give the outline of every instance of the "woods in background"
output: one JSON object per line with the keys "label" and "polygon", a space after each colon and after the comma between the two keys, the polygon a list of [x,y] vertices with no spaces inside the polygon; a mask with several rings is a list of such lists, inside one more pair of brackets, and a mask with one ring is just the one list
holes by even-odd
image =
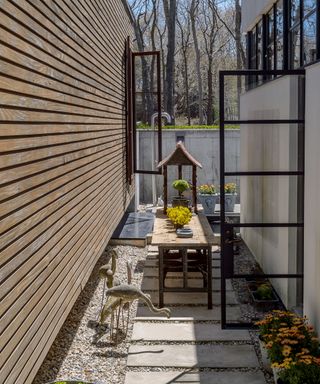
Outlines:
{"label": "woods in background", "polygon": [[[219,120],[218,101],[218,74],[220,69],[240,69],[244,67],[245,59],[245,52],[241,32],[241,9],[240,0],[131,0],[130,4],[135,20],[135,41],[136,49],[140,51],[152,51],[157,50],[161,51],[162,69],[161,73],[163,88],[162,102],[164,110],[174,117],[172,124],[187,125],[213,125]],[[151,114],[155,111],[154,101],[149,91],[154,88],[155,76],[155,60],[142,57],[139,70],[142,94],[141,102],[144,106],[145,112],[142,119],[142,123],[149,123]],[[225,100],[229,118],[238,117],[238,106],[241,83],[237,82],[226,85],[227,92]]]}

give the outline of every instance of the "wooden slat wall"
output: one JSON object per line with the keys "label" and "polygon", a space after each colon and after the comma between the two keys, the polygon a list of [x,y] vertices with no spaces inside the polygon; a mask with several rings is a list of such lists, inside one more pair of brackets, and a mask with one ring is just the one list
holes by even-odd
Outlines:
{"label": "wooden slat wall", "polygon": [[125,78],[124,57],[126,37],[132,33],[130,20],[121,0],[0,0],[0,258],[0,345],[1,349],[0,368],[0,383],[31,383],[48,350],[125,210],[132,195],[132,187],[126,186],[125,141]]}

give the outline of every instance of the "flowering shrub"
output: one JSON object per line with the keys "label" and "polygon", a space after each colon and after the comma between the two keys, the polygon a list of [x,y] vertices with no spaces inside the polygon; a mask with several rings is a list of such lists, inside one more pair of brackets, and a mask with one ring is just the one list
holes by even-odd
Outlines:
{"label": "flowering shrub", "polygon": [[197,189],[198,189],[199,194],[208,195],[212,195],[216,193],[216,189],[215,185],[211,184],[202,184],[204,185],[200,185]]}
{"label": "flowering shrub", "polygon": [[178,206],[177,207],[169,208],[167,210],[167,215],[168,217],[172,222],[175,226],[183,226],[189,223],[192,217],[192,215],[188,207]]}
{"label": "flowering shrub", "polygon": [[296,363],[298,364],[293,364],[288,368],[279,373],[279,377],[284,383],[297,384],[305,383],[312,384],[320,384],[320,365],[314,364]]}
{"label": "flowering shrub", "polygon": [[287,369],[296,365],[309,365],[313,364],[320,365],[320,360],[319,341],[312,326],[308,325],[305,317],[300,317],[290,312],[274,310],[271,314],[269,314],[262,320],[255,323],[260,326],[260,337],[264,344],[271,362],[272,367],[282,369]]}
{"label": "flowering shrub", "polygon": [[225,193],[229,193],[234,194],[236,193],[236,183],[226,183],[224,187]]}

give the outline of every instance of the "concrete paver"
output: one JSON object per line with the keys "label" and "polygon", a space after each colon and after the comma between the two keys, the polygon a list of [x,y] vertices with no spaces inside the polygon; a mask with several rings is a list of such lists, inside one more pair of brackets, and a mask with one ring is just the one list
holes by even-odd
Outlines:
{"label": "concrete paver", "polygon": [[[143,273],[144,277],[156,277],[159,275],[158,270],[158,268],[154,267],[144,267],[144,271]],[[221,269],[219,268],[213,268],[212,271],[213,278],[220,277],[221,277]],[[200,277],[202,276],[200,272],[190,272],[188,275],[188,276],[193,277]],[[173,276],[177,276],[177,273],[169,272],[167,275],[167,277]]]}
{"label": "concrete paver", "polygon": [[247,368],[260,367],[253,345],[166,345],[132,345],[129,350],[127,363],[128,367],[185,367],[190,368],[194,367],[221,368],[236,368],[247,367]]}
{"label": "concrete paver", "polygon": [[[150,277],[144,277],[142,283],[142,290],[157,290],[159,286],[158,278],[154,277],[148,278]],[[165,282],[167,288],[168,287],[181,287],[183,286],[183,282],[182,278],[167,278]],[[188,285],[191,287],[203,287],[203,281],[200,277],[198,278],[188,279]],[[213,279],[212,284],[213,290],[216,291],[220,291],[221,280],[219,279]],[[226,289],[229,291],[233,290],[232,289],[232,285],[230,280],[226,280]]]}
{"label": "concrete paver", "polygon": [[[164,301],[165,305],[168,304],[207,304],[207,292],[183,292],[179,293],[173,292],[164,292]],[[233,291],[226,291],[226,301],[227,305],[233,305],[238,303]],[[150,294],[152,302],[156,305],[158,305],[159,299],[159,295],[157,291],[145,291],[145,293]],[[218,292],[213,292],[212,297],[212,301],[213,305],[221,305],[221,294]]]}
{"label": "concrete paver", "polygon": [[141,322],[135,324],[132,337],[132,340],[147,341],[204,341],[250,341],[251,339],[248,331],[244,330],[222,330],[220,324],[178,323],[147,323]]}
{"label": "concrete paver", "polygon": [[[189,307],[187,306],[170,307],[171,313],[171,318],[167,319],[166,317],[158,316],[154,315],[147,307],[143,306],[139,306],[138,308],[136,320],[139,321],[152,321],[156,320],[177,321],[179,320],[184,321],[221,321],[221,307],[215,306],[212,310],[208,310],[206,306]],[[241,314],[239,306],[227,306],[227,317],[228,321],[239,321]]]}
{"label": "concrete paver", "polygon": [[163,372],[128,372],[126,378],[125,384],[172,384],[176,383],[183,384],[264,384],[266,383],[262,372],[203,372],[191,373],[187,370],[183,372],[179,371]]}

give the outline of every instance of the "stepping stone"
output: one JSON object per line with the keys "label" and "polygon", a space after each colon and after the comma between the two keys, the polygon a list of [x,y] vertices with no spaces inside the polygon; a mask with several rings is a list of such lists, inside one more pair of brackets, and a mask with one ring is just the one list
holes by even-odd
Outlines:
{"label": "stepping stone", "polygon": [[[144,277],[142,283],[142,290],[158,290],[159,287],[158,278],[155,277],[153,278]],[[167,278],[165,282],[166,283],[166,287],[182,287],[183,285],[183,280],[180,278]],[[199,288],[203,287],[203,280],[200,278],[194,278],[192,279],[188,279],[188,283],[190,287],[199,287]],[[213,279],[212,283],[213,287],[213,291],[220,291],[220,287],[221,283],[220,279]],[[233,289],[230,279],[226,283],[226,288],[229,292]]]}
{"label": "stepping stone", "polygon": [[[154,257],[152,258],[148,256],[146,260],[145,261],[145,267],[151,267],[158,268],[159,263],[158,258],[159,257],[154,258]],[[212,266],[215,268],[220,268],[221,266],[221,262],[219,258],[219,260],[215,259],[213,259],[212,262]]]}
{"label": "stepping stone", "polygon": [[151,345],[132,345],[129,349],[127,364],[128,367],[154,367],[201,368],[251,368],[260,367],[253,345]]}
{"label": "stepping stone", "polygon": [[162,371],[163,372],[127,372],[125,382],[125,384],[167,384],[171,383],[188,384],[266,384],[264,376],[262,372],[227,372],[201,372],[193,373],[177,371],[166,372]]}
{"label": "stepping stone", "polygon": [[[208,310],[206,306],[188,307],[170,307],[171,313],[171,318],[169,319],[162,315],[157,315],[152,313],[147,307],[143,306],[138,306],[137,314],[135,320],[138,321],[148,321],[159,320],[175,321],[179,320],[184,321],[221,321],[221,307],[215,307],[211,310]],[[231,322],[237,322],[241,317],[241,312],[239,306],[227,306],[227,321]]]}
{"label": "stepping stone", "polygon": [[248,331],[244,330],[222,330],[220,324],[204,324],[182,323],[155,323],[135,322],[133,330],[132,340],[137,341],[181,341],[185,342],[196,341],[251,341],[251,339]]}
{"label": "stepping stone", "polygon": [[[164,292],[164,301],[165,305],[168,304],[207,304],[207,292]],[[238,304],[234,291],[226,291],[226,301],[227,305]],[[159,295],[157,291],[145,291],[145,293],[150,294],[153,304],[158,305]],[[221,305],[221,294],[218,292],[213,292],[212,299],[213,305]]]}
{"label": "stepping stone", "polygon": [[[159,274],[158,269],[157,267],[150,267],[146,266],[148,267],[144,267],[143,272],[143,276],[146,277],[158,277]],[[221,277],[221,269],[219,268],[214,268],[213,267],[212,272],[213,277]],[[190,272],[188,275],[191,277],[202,277],[202,274],[199,272]],[[169,272],[168,274],[167,272],[167,277],[173,276],[179,276],[179,273],[177,272]]]}

